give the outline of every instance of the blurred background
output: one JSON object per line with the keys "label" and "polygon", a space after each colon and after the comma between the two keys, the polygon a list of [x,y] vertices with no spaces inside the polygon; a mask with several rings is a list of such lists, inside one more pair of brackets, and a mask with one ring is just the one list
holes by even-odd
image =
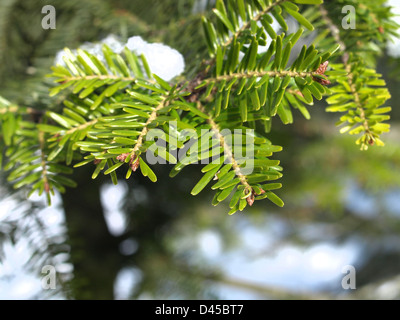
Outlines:
{"label": "blurred background", "polygon": [[[334,124],[341,115],[324,113],[324,103],[309,108],[312,118],[309,122],[298,113],[294,125],[284,126],[276,121],[269,139],[285,148],[277,156],[284,168],[283,187],[278,193],[285,200],[285,207],[280,209],[267,201],[257,202],[253,207],[232,216],[227,215],[227,205],[211,206],[212,194],[205,191],[193,198],[189,192],[201,175],[201,165],[188,166],[176,179],[168,178],[169,166],[153,166],[159,181],[155,184],[138,175],[113,187],[108,179],[89,179],[94,168],[82,167],[75,170],[74,178],[80,186],[62,195],[57,194],[52,206],[47,208],[43,199],[34,196],[27,202],[25,192],[14,193],[2,172],[0,191],[0,299],[348,299],[399,299],[400,295],[400,113],[399,69],[400,45],[398,41],[388,46],[388,53],[379,60],[378,70],[383,74],[392,95],[389,105],[393,107],[390,133],[383,136],[386,147],[373,147],[362,153],[354,143],[356,138],[340,135]],[[46,1],[57,9],[56,30],[43,30],[41,26],[43,1],[0,0],[0,95],[16,103],[42,109],[59,107],[63,97],[49,99],[48,94],[49,82],[45,78],[58,52],[65,47],[76,48],[86,42],[96,42],[112,34],[124,42],[131,36],[139,35],[148,42],[161,42],[179,51],[185,58],[185,76],[190,77],[207,54],[200,23],[201,14],[209,15],[212,1],[176,0],[92,0]],[[43,265],[54,265],[57,271],[57,289],[43,291],[41,283]],[[344,290],[341,284],[348,264],[356,268],[356,290]],[[389,2],[399,14],[400,0],[394,0]]]}

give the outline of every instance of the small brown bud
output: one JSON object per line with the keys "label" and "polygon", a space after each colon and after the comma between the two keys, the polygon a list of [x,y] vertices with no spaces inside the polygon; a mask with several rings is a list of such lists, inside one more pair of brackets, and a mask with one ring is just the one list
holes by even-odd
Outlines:
{"label": "small brown bud", "polygon": [[[323,76],[325,76],[325,73],[327,69],[329,63],[330,62],[326,61],[325,62],[321,64],[315,72],[320,75]],[[327,79],[324,79],[317,77],[313,77],[313,80],[323,85],[328,85],[332,83]]]}
{"label": "small brown bud", "polygon": [[325,62],[320,64],[320,65],[316,71],[316,73],[321,74],[319,75],[324,75],[325,71],[326,72],[329,62],[330,61],[325,61]]}
{"label": "small brown bud", "polygon": [[122,162],[124,162],[129,155],[131,153],[124,153],[119,155],[115,158],[119,161]]}
{"label": "small brown bud", "polygon": [[138,159],[135,155],[135,157],[131,158],[129,162],[130,167],[133,172],[134,172],[138,169],[140,165],[139,158]]}
{"label": "small brown bud", "polygon": [[95,165],[99,164],[101,161],[101,159],[96,159],[93,161],[94,165]]}
{"label": "small brown bud", "polygon": [[50,191],[50,187],[48,182],[46,181],[44,184],[44,191],[47,193],[51,192]]}
{"label": "small brown bud", "polygon": [[249,206],[252,206],[254,202],[255,199],[253,191],[250,196],[246,198],[246,200]]}

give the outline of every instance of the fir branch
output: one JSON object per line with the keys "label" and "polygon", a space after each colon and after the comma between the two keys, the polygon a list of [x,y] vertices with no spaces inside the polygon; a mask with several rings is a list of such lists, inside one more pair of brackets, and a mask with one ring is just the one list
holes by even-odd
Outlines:
{"label": "fir branch", "polygon": [[100,80],[110,80],[127,81],[134,82],[138,79],[134,77],[123,77],[115,75],[86,75],[84,76],[78,76],[59,78],[64,82],[76,81],[89,80],[97,79]]}
{"label": "fir branch", "polygon": [[[375,141],[374,136],[370,127],[366,116],[364,107],[362,102],[354,80],[355,75],[352,71],[352,64],[349,60],[349,54],[350,53],[346,52],[347,47],[345,43],[341,37],[339,29],[328,15],[327,11],[322,4],[319,10],[322,18],[328,27],[332,36],[335,40],[340,46],[339,50],[342,54],[341,58],[344,68],[347,73],[347,82],[349,86],[355,102],[357,111],[359,112],[359,114],[363,128],[364,134],[369,145],[374,145]],[[368,147],[363,142],[361,145],[361,149],[366,150]]]}
{"label": "fir branch", "polygon": [[271,77],[275,77],[277,76],[282,78],[286,76],[289,76],[293,78],[296,77],[304,78],[308,76],[314,77],[315,76],[321,76],[321,73],[316,71],[312,72],[307,72],[285,71],[273,71],[270,70],[266,71],[252,71],[233,73],[229,75],[221,75],[216,77],[204,79],[204,83],[208,84],[214,82],[229,81],[235,78],[242,79],[242,78],[263,77],[265,74]]}
{"label": "fir branch", "polygon": [[[230,147],[226,142],[224,137],[221,133],[220,134],[221,130],[218,124],[213,120],[212,116],[208,116],[210,117],[206,120],[211,127],[220,142],[221,147],[223,147],[225,155],[226,155],[228,160],[232,165],[233,170],[234,170],[236,175],[240,180],[241,184],[246,188],[247,192],[252,192],[252,188],[247,181],[246,176],[242,172],[240,166],[237,162]],[[196,105],[198,110],[199,110],[203,113],[209,115],[205,109],[198,101]]]}
{"label": "fir branch", "polygon": [[368,124],[368,121],[365,114],[365,111],[358,92],[356,87],[356,83],[354,81],[354,75],[351,70],[351,65],[346,62],[345,65],[345,69],[348,74],[348,83],[350,87],[351,91],[352,95],[353,93],[355,103],[360,114],[359,114],[362,121],[362,124],[364,128],[364,133],[367,135],[368,139],[368,143],[373,146],[374,142],[373,135],[372,136],[371,130]]}
{"label": "fir branch", "polygon": [[[329,111],[347,112],[339,121],[346,126],[340,131],[363,135],[358,141],[364,148],[373,143],[380,145],[379,134],[388,131],[389,124],[380,123],[390,118],[385,114],[390,107],[378,109],[390,96],[386,88],[372,89],[386,85],[373,70],[365,68],[366,62],[352,53],[372,37],[369,31],[358,41],[357,33],[349,31],[349,37],[341,32],[333,9],[321,7],[309,19],[317,17],[327,30],[318,37],[328,39],[321,46],[324,50],[315,49],[315,45],[304,46],[292,65],[288,65],[292,49],[303,34],[303,28],[292,34],[287,34],[286,16],[291,16],[310,31],[314,26],[296,4],[320,4],[321,0],[217,0],[214,12],[217,18],[215,25],[203,16],[202,22],[211,59],[198,68],[198,74],[184,85],[174,85],[152,74],[143,55],[137,56],[126,47],[121,55],[114,53],[110,47],[103,46],[103,60],[84,50],[78,49],[76,53],[66,48],[64,59],[65,66],[59,65],[52,67],[56,85],[50,92],[50,97],[64,90],[71,93],[63,111],[47,111],[45,117],[59,125],[20,121],[22,127],[15,124],[27,114],[36,112],[33,108],[21,109],[8,103],[0,111],[6,145],[10,147],[11,160],[7,168],[16,167],[8,178],[18,181],[17,188],[27,185],[50,196],[54,189],[62,190],[74,185],[73,181],[57,174],[70,172],[68,166],[82,153],[89,153],[77,166],[82,166],[92,162],[96,164],[93,179],[107,166],[104,175],[110,175],[114,184],[118,182],[116,170],[129,161],[127,176],[140,167],[142,174],[155,183],[157,177],[140,155],[154,146],[151,135],[153,127],[166,127],[166,122],[179,119],[176,128],[168,129],[164,140],[176,149],[182,148],[187,140],[176,142],[180,129],[193,128],[200,130],[207,128],[207,143],[197,138],[197,150],[190,150],[176,164],[170,177],[174,176],[186,166],[199,160],[212,159],[218,154],[219,163],[210,163],[202,169],[204,175],[191,192],[196,196],[215,177],[217,181],[211,188],[216,191],[212,204],[217,205],[234,192],[229,205],[232,213],[252,205],[254,201],[267,198],[279,206],[283,206],[283,201],[271,191],[282,187],[277,183],[264,183],[281,178],[279,160],[268,159],[274,153],[283,150],[256,131],[248,133],[247,129],[259,128],[259,122],[269,133],[273,117],[277,115],[285,125],[293,122],[292,109],[298,109],[306,118],[310,117],[305,104],[310,105],[328,95]],[[333,41],[337,42],[341,51],[342,64],[333,64],[333,72],[325,74],[331,56],[338,48],[328,49]],[[364,18],[367,23],[378,24],[375,36],[390,28],[380,22],[380,15],[378,11],[372,19]],[[273,19],[270,14],[277,20],[284,32],[278,36],[272,27]],[[157,149],[157,155],[168,161],[177,159],[163,147],[164,158]],[[266,53],[258,53],[259,44],[265,47],[268,36],[272,40]],[[337,86],[328,89],[327,74],[337,81]],[[224,133],[224,129],[242,129],[241,133]],[[231,145],[230,138],[242,138]],[[252,166],[250,174],[245,169],[250,162]],[[67,167],[58,163],[65,160]],[[242,151],[246,151],[246,157],[241,156]],[[232,145],[239,146],[238,152]],[[34,143],[35,151],[30,150]]]}
{"label": "fir branch", "polygon": [[274,7],[282,3],[289,1],[290,0],[277,0],[271,4],[264,10],[260,12],[255,16],[250,19],[250,20],[243,24],[243,26],[232,35],[226,42],[221,45],[224,47],[226,47],[231,44],[234,38],[238,38],[241,34],[251,27],[251,25],[252,21],[257,22],[265,15],[269,13]]}

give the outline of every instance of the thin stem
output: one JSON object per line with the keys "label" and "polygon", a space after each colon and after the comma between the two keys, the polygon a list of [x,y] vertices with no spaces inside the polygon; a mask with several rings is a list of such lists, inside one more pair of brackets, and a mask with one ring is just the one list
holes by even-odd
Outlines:
{"label": "thin stem", "polygon": [[[212,117],[208,117],[207,121],[215,133],[217,137],[217,138],[220,142],[221,147],[223,147],[224,151],[225,154],[232,165],[232,167],[234,170],[241,183],[249,193],[253,190],[247,181],[246,177],[243,173],[242,175],[241,169],[234,157],[232,151],[230,147],[226,142],[224,137],[221,133],[220,134],[221,130],[218,124],[214,121]],[[202,112],[206,114],[208,114],[207,112],[201,104],[199,101],[197,104],[197,108]]]}
{"label": "thin stem", "polygon": [[98,119],[93,119],[95,120],[90,121],[73,128],[69,129],[66,133],[66,135],[72,134],[73,133],[78,130],[83,130],[92,125],[96,124],[98,121]]}
{"label": "thin stem", "polygon": [[136,144],[132,150],[130,154],[132,160],[136,155],[136,153],[140,148],[142,146],[144,137],[146,136],[148,132],[148,128],[149,124],[153,122],[157,117],[157,112],[164,107],[165,107],[165,103],[167,98],[165,95],[162,100],[158,106],[153,110],[145,124],[137,140]]}
{"label": "thin stem", "polygon": [[137,80],[137,78],[133,77],[123,77],[115,75],[90,75],[88,76],[82,76],[66,77],[62,78],[67,82],[72,81],[91,80],[95,79],[102,80],[108,80],[108,79],[124,81],[129,81],[133,82]]}
{"label": "thin stem", "polygon": [[351,66],[350,64],[346,64],[345,66],[348,73],[348,83],[350,87],[352,93],[354,97],[354,100],[357,106],[357,108],[360,114],[360,118],[361,118],[365,133],[372,137],[372,136],[368,123],[363,106],[362,101],[361,103],[360,97],[357,91],[356,84],[353,79],[354,75],[351,71]]}
{"label": "thin stem", "polygon": [[263,77],[264,75],[268,75],[272,77],[278,76],[279,77],[284,77],[288,75],[291,77],[299,77],[304,78],[308,76],[317,76],[321,75],[317,72],[305,72],[285,71],[246,71],[248,72],[243,72],[235,73],[228,75],[223,75],[211,78],[204,80],[206,83],[225,81],[223,80],[229,81],[235,78],[241,79],[242,78],[251,78],[255,76],[258,77]]}
{"label": "thin stem", "polygon": [[88,76],[80,76],[64,77],[63,80],[65,82],[75,81],[90,80],[96,79],[101,80],[114,80],[118,81],[135,82],[139,80],[143,81],[150,84],[154,84],[158,83],[154,80],[148,79],[140,79],[133,77],[123,77],[116,75],[90,75]]}

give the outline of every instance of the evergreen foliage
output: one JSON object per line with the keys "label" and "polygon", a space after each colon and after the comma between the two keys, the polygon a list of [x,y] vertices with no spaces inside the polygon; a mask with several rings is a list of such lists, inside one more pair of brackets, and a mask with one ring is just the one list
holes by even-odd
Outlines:
{"label": "evergreen foliage", "polygon": [[[319,0],[217,0],[212,15],[201,17],[209,56],[198,59],[195,74],[189,69],[186,79],[167,82],[151,72],[145,57],[137,55],[126,47],[120,55],[103,45],[104,62],[85,50],[78,49],[76,55],[66,48],[65,66],[53,66],[50,78],[56,83],[50,90],[50,96],[58,100],[49,100],[48,107],[38,109],[35,103],[19,106],[1,97],[0,104],[1,140],[4,168],[15,188],[29,187],[30,192],[46,193],[49,200],[55,189],[62,192],[76,183],[68,178],[74,167],[95,164],[93,179],[102,173],[111,177],[113,184],[117,183],[116,170],[126,170],[126,179],[137,173],[137,168],[154,183],[158,180],[144,154],[150,150],[159,158],[175,165],[169,176],[174,177],[187,165],[200,162],[208,164],[202,168],[203,175],[200,181],[193,183],[192,195],[196,195],[214,180],[212,188],[216,192],[211,204],[216,205],[229,197],[230,215],[256,201],[267,198],[280,207],[284,203],[274,191],[282,186],[276,182],[283,174],[278,161],[270,158],[282,149],[267,138],[272,126],[272,119],[277,115],[283,124],[294,123],[294,110],[299,110],[305,118],[310,119],[309,107],[317,100],[326,99],[328,112],[345,112],[338,124],[343,125],[339,131],[360,135],[356,142],[365,150],[372,144],[383,145],[379,135],[389,130],[389,124],[383,122],[389,119],[390,108],[384,104],[391,97],[380,75],[375,72],[376,58],[381,52],[384,44],[398,26],[390,20],[390,9],[382,6],[384,1],[363,0],[356,3],[362,8],[357,13],[357,29],[344,31],[340,26],[342,14],[337,11],[347,4],[356,6],[355,1],[347,0],[323,2]],[[287,19],[295,19],[302,27],[293,33],[288,33]],[[314,38],[312,45],[303,45],[297,53],[296,44],[311,33]],[[284,31],[280,35],[271,27],[274,17]],[[261,54],[258,49],[266,44],[268,49]],[[154,132],[159,132],[161,136],[154,137]],[[254,170],[246,170],[250,165]]]}

